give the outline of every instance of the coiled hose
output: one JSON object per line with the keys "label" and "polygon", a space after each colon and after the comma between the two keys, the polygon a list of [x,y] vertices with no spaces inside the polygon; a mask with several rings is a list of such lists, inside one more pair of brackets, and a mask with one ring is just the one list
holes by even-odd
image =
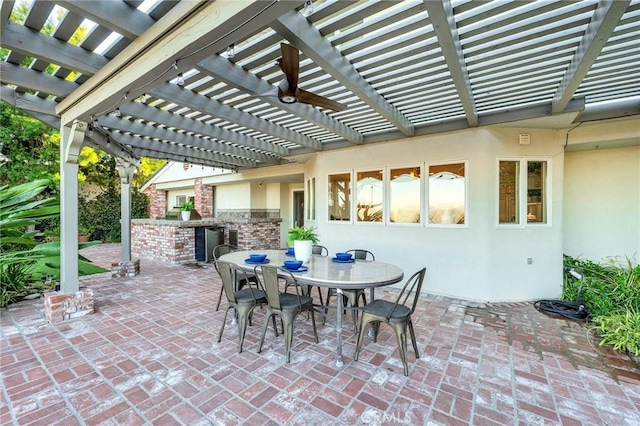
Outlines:
{"label": "coiled hose", "polygon": [[578,272],[574,269],[565,267],[565,271],[581,282],[577,294],[575,302],[570,302],[559,300],[539,300],[534,302],[534,306],[537,310],[546,314],[560,316],[574,320],[587,322],[590,314],[588,309],[580,300],[580,294],[583,283],[583,275]]}

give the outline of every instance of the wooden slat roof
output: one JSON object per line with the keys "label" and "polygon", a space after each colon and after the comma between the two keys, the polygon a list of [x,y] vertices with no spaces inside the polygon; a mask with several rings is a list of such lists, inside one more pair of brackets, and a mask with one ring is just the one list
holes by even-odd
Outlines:
{"label": "wooden slat roof", "polygon": [[[282,163],[291,155],[531,118],[552,116],[577,110],[575,122],[640,114],[640,0],[584,1],[376,1],[315,0],[312,13],[305,12],[305,1],[212,2],[142,1],[2,1],[0,11],[2,58],[0,73],[2,99],[54,126],[74,120],[89,122],[88,142],[105,150],[115,145],[132,157],[146,156],[238,170]],[[301,50],[299,87],[348,105],[347,110],[336,112],[303,104],[282,104],[275,96],[276,86],[283,76],[276,63],[282,41]],[[235,56],[227,56],[228,45],[235,47]],[[27,10],[22,19],[14,9]]]}

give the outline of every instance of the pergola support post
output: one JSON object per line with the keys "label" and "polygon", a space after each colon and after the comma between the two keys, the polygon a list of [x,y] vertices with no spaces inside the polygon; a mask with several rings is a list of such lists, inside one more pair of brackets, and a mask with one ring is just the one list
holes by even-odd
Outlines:
{"label": "pergola support post", "polygon": [[62,125],[60,131],[61,136],[60,147],[61,152],[60,163],[60,172],[61,208],[60,221],[61,229],[60,233],[61,249],[60,253],[61,259],[61,284],[60,289],[62,293],[74,293],[79,290],[78,253],[78,158],[82,149],[85,133],[87,129],[87,123],[80,121],[76,121],[70,126]]}
{"label": "pergola support post", "polygon": [[131,190],[131,184],[134,175],[137,170],[136,165],[120,158],[116,158],[116,167],[120,176],[121,186],[121,258],[119,263],[112,263],[112,277],[119,276],[136,276],[139,272],[139,260],[132,261],[131,254],[131,207],[132,203]]}
{"label": "pergola support post", "polygon": [[45,294],[44,311],[46,319],[51,323],[66,319],[80,317],[94,312],[94,303],[93,292],[89,289],[79,290],[78,248],[78,158],[81,152],[88,123],[81,121],[74,121],[71,126],[62,125],[60,131],[60,180],[61,195],[60,234],[60,259],[61,271],[60,291]]}

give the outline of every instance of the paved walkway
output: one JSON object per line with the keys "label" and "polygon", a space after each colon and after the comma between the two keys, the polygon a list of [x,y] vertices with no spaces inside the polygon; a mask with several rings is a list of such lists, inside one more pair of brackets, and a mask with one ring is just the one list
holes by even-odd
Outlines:
{"label": "paved walkway", "polygon": [[[216,342],[224,311],[214,312],[220,283],[212,265],[172,266],[142,259],[140,275],[134,278],[111,278],[109,273],[82,279],[82,285],[92,289],[96,298],[96,314],[52,325],[43,320],[43,300],[20,302],[1,314],[1,368],[0,425],[26,425],[210,425],[314,425],[395,424],[490,425],[495,424],[640,425],[640,370],[634,360],[593,344],[584,325],[567,320],[551,318],[536,311],[530,303],[502,305],[479,305],[459,300],[425,295],[414,318],[421,356],[418,360],[409,344],[410,376],[404,377],[391,330],[383,325],[377,344],[366,338],[359,362],[353,361],[355,338],[350,327],[345,327],[345,367],[335,367],[335,332],[329,324],[319,327],[320,344],[313,344],[310,323],[303,315],[297,320],[290,365],[285,363],[283,338],[268,333],[263,353],[256,353],[264,310],[256,310],[253,326],[249,328],[243,353],[237,354],[237,330],[228,324],[221,343]],[[119,259],[119,246],[101,245],[82,252],[105,267]],[[392,298],[392,289],[380,293]]]}

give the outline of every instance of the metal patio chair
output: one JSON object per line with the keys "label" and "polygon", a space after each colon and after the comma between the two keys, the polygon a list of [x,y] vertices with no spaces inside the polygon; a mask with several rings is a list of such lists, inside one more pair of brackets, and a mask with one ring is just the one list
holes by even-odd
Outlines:
{"label": "metal patio chair", "polygon": [[218,338],[218,342],[220,342],[223,334],[227,317],[229,310],[233,308],[237,314],[237,319],[239,342],[239,353],[241,353],[247,326],[247,323],[251,324],[252,313],[256,306],[267,304],[266,292],[262,288],[261,290],[259,281],[253,282],[247,281],[245,288],[238,290],[234,289],[233,277],[234,273],[240,273],[245,274],[239,269],[235,269],[232,263],[216,260],[216,268],[220,274],[223,290],[226,296],[228,303],[222,323]]}
{"label": "metal patio chair", "polygon": [[[305,311],[310,313],[311,317],[315,342],[319,343],[317,332],[313,304],[313,299],[309,296],[302,294],[302,287],[299,286],[294,275],[282,268],[274,266],[260,266],[261,270],[267,297],[267,312],[258,351],[260,354],[263,344],[270,317],[272,318],[277,337],[277,329],[275,321],[275,316],[279,316],[281,320],[285,339],[285,344],[286,362],[290,363],[290,352],[292,344],[294,324],[296,316]],[[294,287],[297,292],[294,294],[279,291],[279,282],[280,278],[278,274],[284,275],[287,287]],[[258,271],[256,266],[256,277]]]}
{"label": "metal patio chair", "polygon": [[[220,244],[215,247],[214,248],[212,253],[214,261],[214,266],[219,273],[218,267],[215,261],[216,261],[223,255],[239,249],[235,246],[230,244]],[[256,283],[257,279],[253,276],[244,274],[246,275],[243,279],[236,280],[234,289],[241,290],[248,282],[252,282]],[[219,310],[224,291],[224,287],[221,287],[216,307],[216,311]]]}
{"label": "metal patio chair", "polygon": [[[349,307],[357,309],[352,309],[352,315],[354,326],[354,331],[357,332],[358,322],[358,315],[359,301],[361,298],[364,306],[367,304],[366,297],[364,289],[358,289],[354,290],[343,290],[343,305]],[[344,252],[347,253],[352,253],[354,259],[358,260],[375,261],[375,255],[370,251],[363,249],[351,249]],[[329,288],[327,294],[327,305],[332,296],[337,295],[337,290],[334,288]],[[325,318],[328,311],[325,307]]]}
{"label": "metal patio chair", "polygon": [[[378,299],[372,301],[362,309],[362,316],[360,324],[354,359],[357,361],[367,327],[372,322],[374,334],[373,340],[377,342],[377,336],[381,321],[393,327],[396,333],[399,353],[404,369],[404,375],[408,377],[407,350],[407,327],[409,331],[416,357],[419,358],[419,354],[413,325],[411,317],[416,308],[424,278],[426,272],[426,268],[422,268],[408,279],[397,298],[394,302]],[[413,300],[409,306],[405,305],[413,293]]]}

